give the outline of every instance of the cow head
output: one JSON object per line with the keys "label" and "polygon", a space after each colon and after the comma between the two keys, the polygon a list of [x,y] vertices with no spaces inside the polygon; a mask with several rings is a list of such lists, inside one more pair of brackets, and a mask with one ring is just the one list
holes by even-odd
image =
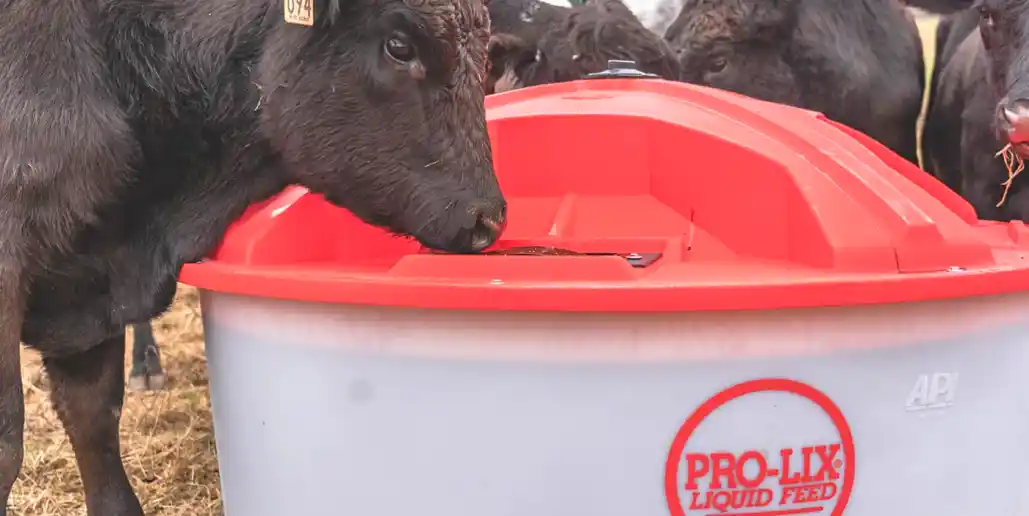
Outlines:
{"label": "cow head", "polygon": [[979,32],[987,58],[991,85],[997,102],[996,107],[995,125],[1000,137],[1010,142],[1017,153],[1024,158],[1029,158],[1029,3],[1018,0],[980,0],[976,7],[980,15]]}
{"label": "cow head", "polygon": [[456,252],[477,252],[497,240],[505,222],[506,204],[495,177],[484,112],[484,87],[490,20],[482,0],[302,0],[314,2],[313,26],[283,23],[283,1],[269,0],[274,21],[260,55],[256,78],[262,93],[261,130],[282,156],[291,178],[369,222],[400,234],[411,235],[428,247]]}
{"label": "cow head", "polygon": [[665,33],[665,40],[678,51],[682,70],[681,79],[687,82],[715,87],[770,101],[796,105],[800,102],[800,89],[791,67],[786,60],[796,26],[798,0],[687,0],[676,19]]}
{"label": "cow head", "polygon": [[640,70],[674,80],[678,78],[679,66],[672,48],[642,25],[633,13],[619,0],[588,0],[582,4],[567,10],[561,18],[549,24],[536,40],[509,34],[495,34],[490,43],[491,79],[495,81],[495,92],[518,87],[576,80],[588,74],[605,70],[609,59],[634,60]]}

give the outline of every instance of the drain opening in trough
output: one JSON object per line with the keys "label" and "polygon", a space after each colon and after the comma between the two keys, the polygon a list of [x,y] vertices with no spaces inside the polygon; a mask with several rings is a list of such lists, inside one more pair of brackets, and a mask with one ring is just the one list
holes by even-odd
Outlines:
{"label": "drain opening in trough", "polygon": [[[624,259],[632,266],[636,268],[642,268],[651,265],[661,257],[663,253],[626,253],[604,252],[582,252],[550,246],[521,246],[487,251],[480,254],[487,255],[522,256],[618,256]],[[450,254],[444,252],[434,251],[433,254]]]}

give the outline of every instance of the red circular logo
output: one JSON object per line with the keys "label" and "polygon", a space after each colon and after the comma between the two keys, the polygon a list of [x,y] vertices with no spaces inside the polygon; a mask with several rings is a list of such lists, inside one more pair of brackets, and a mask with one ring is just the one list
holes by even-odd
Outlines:
{"label": "red circular logo", "polygon": [[[666,497],[671,516],[814,515],[841,516],[850,498],[855,474],[855,451],[852,432],[842,412],[828,396],[811,386],[794,380],[772,378],[748,381],[725,389],[704,402],[682,425],[673,442],[666,462],[665,479]],[[701,423],[726,404],[749,394],[770,392],[792,394],[810,401],[826,414],[838,433],[839,442],[817,444],[793,443],[778,450],[778,457],[766,457],[767,453],[757,450],[742,450],[687,453],[686,447]],[[680,465],[684,467],[684,475],[680,475]],[[769,489],[770,485],[778,488],[778,492]],[[687,495],[684,501],[680,491]]]}

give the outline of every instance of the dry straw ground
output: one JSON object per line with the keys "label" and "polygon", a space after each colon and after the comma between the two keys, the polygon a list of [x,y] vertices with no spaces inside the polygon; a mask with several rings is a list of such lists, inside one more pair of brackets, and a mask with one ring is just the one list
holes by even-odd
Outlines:
{"label": "dry straw ground", "polygon": [[[217,467],[208,394],[202,330],[196,291],[183,285],[172,309],[154,324],[162,348],[164,363],[169,375],[169,389],[159,393],[128,393],[122,419],[123,457],[133,484],[143,503],[146,514],[154,516],[200,516],[221,514]],[[19,516],[84,516],[80,482],[71,448],[60,424],[50,407],[45,379],[36,353],[26,352],[23,356],[27,419],[25,464],[11,501],[13,514]],[[919,21],[924,41],[931,45],[936,21],[932,18]],[[930,46],[928,58],[931,63],[933,50]]]}
{"label": "dry straw ground", "polygon": [[[221,514],[217,467],[207,386],[206,366],[198,298],[195,289],[180,285],[180,290],[172,309],[154,323],[154,330],[162,348],[164,364],[169,378],[168,390],[157,393],[127,393],[121,422],[122,453],[129,475],[148,516],[201,516]],[[26,450],[23,471],[10,501],[15,516],[84,516],[81,482],[75,465],[73,453],[59,421],[50,406],[47,384],[37,353],[23,352],[23,373],[26,401]]]}

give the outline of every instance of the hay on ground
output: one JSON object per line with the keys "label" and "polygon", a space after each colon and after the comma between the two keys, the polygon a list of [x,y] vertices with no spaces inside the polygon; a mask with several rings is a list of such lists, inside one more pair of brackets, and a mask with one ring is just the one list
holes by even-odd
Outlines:
{"label": "hay on ground", "polygon": [[[167,390],[155,393],[127,393],[121,421],[122,455],[132,484],[148,516],[201,516],[222,514],[219,481],[207,386],[206,366],[197,292],[181,284],[179,293],[170,311],[153,323],[168,378]],[[38,354],[31,351],[22,351],[26,409],[25,458],[21,475],[9,501],[11,512],[17,516],[85,516],[82,486],[71,448],[60,422],[50,406],[47,383]],[[131,363],[127,354],[126,365]]]}

